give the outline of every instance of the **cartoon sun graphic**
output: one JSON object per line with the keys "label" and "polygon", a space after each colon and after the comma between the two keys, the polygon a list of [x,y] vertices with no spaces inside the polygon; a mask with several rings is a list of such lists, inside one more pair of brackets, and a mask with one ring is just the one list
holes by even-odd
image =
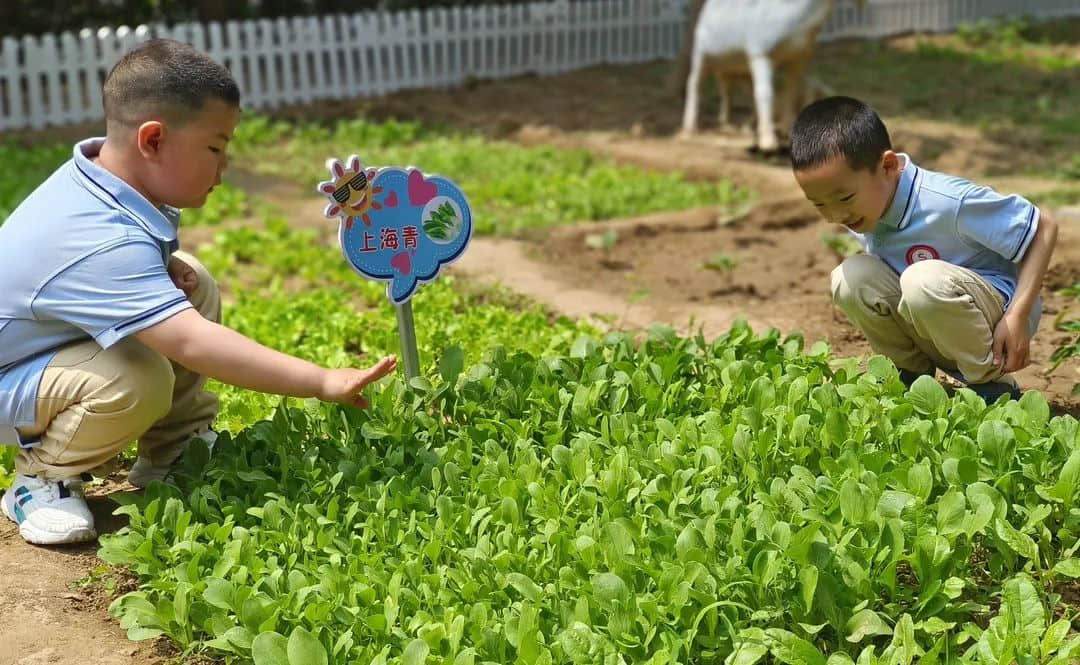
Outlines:
{"label": "cartoon sun graphic", "polygon": [[382,188],[369,185],[376,175],[375,169],[365,170],[359,158],[355,155],[349,157],[347,167],[337,159],[328,160],[328,166],[333,180],[319,183],[319,190],[331,199],[324,213],[326,217],[332,219],[339,216],[345,217],[346,229],[351,229],[355,218],[360,218],[366,226],[371,227],[370,210],[380,210],[383,206],[374,200],[375,195],[382,193]]}

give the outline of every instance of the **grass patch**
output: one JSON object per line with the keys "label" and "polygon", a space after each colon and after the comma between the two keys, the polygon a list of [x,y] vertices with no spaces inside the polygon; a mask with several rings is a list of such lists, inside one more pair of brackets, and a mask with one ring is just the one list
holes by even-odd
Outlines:
{"label": "grass patch", "polygon": [[42,183],[59,165],[72,157],[72,146],[58,143],[40,145],[28,148],[13,142],[0,144],[0,163],[4,164],[0,172],[0,224],[2,224],[20,202]]}
{"label": "grass patch", "polygon": [[1029,200],[1033,201],[1037,205],[1053,208],[1057,207],[1072,206],[1080,204],[1080,188],[1060,188],[1028,196]]}
{"label": "grass patch", "polygon": [[206,203],[200,208],[187,209],[183,212],[182,225],[186,227],[218,225],[230,219],[249,217],[261,212],[269,212],[269,207],[265,205],[258,206],[258,210],[246,192],[229,182],[225,181],[215,188],[208,197]]}
{"label": "grass patch", "polygon": [[390,122],[376,123],[362,118],[339,121],[330,125],[315,124],[299,125],[257,117],[244,122],[237,133],[233,151],[238,162],[255,171],[284,178],[312,188],[327,176],[325,159],[356,153],[369,165],[418,165],[427,172],[441,174],[454,180],[465,191],[473,208],[476,233],[503,234],[569,222],[611,219],[665,210],[683,209],[700,205],[737,205],[746,201],[751,193],[725,180],[713,183],[688,182],[678,173],[655,173],[618,165],[582,150],[533,147],[425,127],[415,123]]}

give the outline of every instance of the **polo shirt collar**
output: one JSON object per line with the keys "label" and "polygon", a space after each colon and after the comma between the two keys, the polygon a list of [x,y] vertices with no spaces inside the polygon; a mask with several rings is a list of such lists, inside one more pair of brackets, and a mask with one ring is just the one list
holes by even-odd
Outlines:
{"label": "polo shirt collar", "polygon": [[897,153],[900,160],[900,177],[895,195],[889,208],[881,219],[880,223],[897,230],[905,228],[910,220],[913,201],[918,190],[920,170],[905,153]]}
{"label": "polo shirt collar", "polygon": [[108,171],[93,163],[92,159],[98,155],[105,140],[104,138],[92,138],[81,141],[74,146],[73,159],[78,174],[84,186],[109,206],[123,210],[130,214],[139,225],[158,241],[174,244],[177,238],[177,224],[180,211],[170,206],[156,207],[127,183]]}

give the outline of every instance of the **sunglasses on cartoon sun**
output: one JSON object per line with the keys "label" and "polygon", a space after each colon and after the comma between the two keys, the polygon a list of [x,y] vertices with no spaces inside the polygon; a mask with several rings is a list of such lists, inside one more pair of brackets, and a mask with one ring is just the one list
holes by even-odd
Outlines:
{"label": "sunglasses on cartoon sun", "polygon": [[349,198],[349,187],[358,192],[364,190],[367,186],[367,178],[365,173],[361,171],[354,176],[346,183],[334,190],[332,197],[339,203],[344,204]]}

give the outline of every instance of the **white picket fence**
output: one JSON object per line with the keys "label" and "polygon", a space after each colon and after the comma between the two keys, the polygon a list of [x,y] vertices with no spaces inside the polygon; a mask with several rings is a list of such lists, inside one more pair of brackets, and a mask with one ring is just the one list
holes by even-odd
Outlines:
{"label": "white picket fence", "polygon": [[1005,16],[1026,16],[1041,20],[1048,20],[1080,16],[1080,0],[867,0],[865,8],[859,9],[852,0],[840,0],[837,7],[830,15],[821,33],[822,41],[846,38],[873,39],[911,32],[944,32],[954,30],[963,23],[973,23],[981,19]]}
{"label": "white picket fence", "polygon": [[673,57],[681,43],[686,0],[558,0],[515,5],[434,9],[225,23],[109,29],[4,40],[0,52],[0,130],[97,120],[102,116],[100,86],[109,67],[131,46],[150,37],[171,37],[193,44],[230,68],[239,83],[245,107],[266,108],[330,99],[370,96],[411,88],[454,86],[468,77],[498,78],[530,73],[551,74],[604,63],[631,63]]}
{"label": "white picket fence", "polygon": [[[231,69],[241,88],[244,107],[270,108],[316,101],[381,95],[402,89],[455,86],[467,77],[500,78],[530,73],[553,74],[600,64],[638,63],[671,58],[678,54],[685,31],[687,0],[555,0],[515,5],[449,8],[224,23],[89,30],[38,37],[6,38],[0,44],[0,130],[47,127],[101,119],[101,81],[120,55],[133,45],[151,37],[170,37],[191,43]],[[841,0],[822,31],[822,39],[878,37],[912,31],[951,31],[961,22],[999,15],[1028,15],[1044,18],[1080,15],[1080,0],[870,0],[867,9],[856,9],[852,0]]]}

